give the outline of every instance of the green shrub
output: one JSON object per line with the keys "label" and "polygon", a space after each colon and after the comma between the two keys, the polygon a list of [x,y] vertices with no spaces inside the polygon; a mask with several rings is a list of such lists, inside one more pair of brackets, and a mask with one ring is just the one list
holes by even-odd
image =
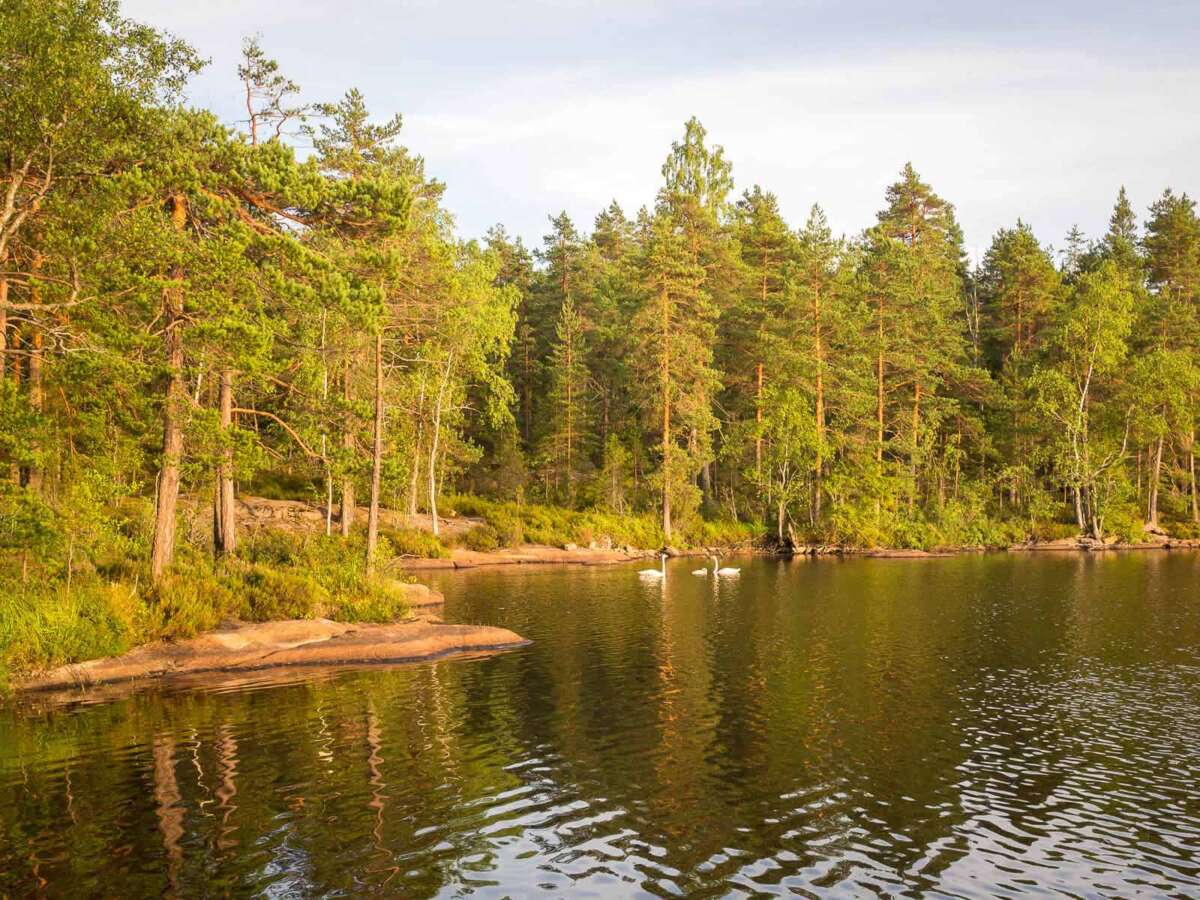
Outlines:
{"label": "green shrub", "polygon": [[1109,510],[1104,522],[1104,527],[1106,534],[1114,536],[1125,542],[1138,542],[1146,539],[1146,534],[1143,527],[1144,523],[1139,509],[1135,505],[1122,503]]}
{"label": "green shrub", "polygon": [[247,494],[273,500],[311,500],[323,494],[324,488],[320,478],[277,471],[258,471],[249,482],[243,485],[243,490]]}
{"label": "green shrub", "polygon": [[255,565],[241,577],[247,619],[254,621],[314,618],[328,604],[330,596],[326,588],[314,578],[304,573],[292,571],[271,569],[261,565]]}
{"label": "green shrub", "polygon": [[1069,523],[1053,521],[1041,521],[1033,524],[1029,530],[1030,536],[1037,541],[1052,541],[1080,537],[1080,530],[1077,524],[1073,522]]}
{"label": "green shrub", "polygon": [[1173,537],[1180,539],[1188,540],[1200,538],[1200,523],[1196,523],[1191,521],[1174,521],[1165,526],[1165,530]]}
{"label": "green shrub", "polygon": [[501,548],[501,541],[499,533],[493,525],[486,523],[475,527],[463,534],[459,542],[465,548],[480,552],[490,552]]}
{"label": "green shrub", "polygon": [[424,530],[410,527],[384,529],[382,533],[395,555],[425,558],[444,558],[448,556],[448,552],[438,537]]}
{"label": "green shrub", "polygon": [[76,581],[69,591],[63,584],[44,590],[6,591],[0,595],[0,666],[12,673],[125,652],[143,639],[141,627],[146,618],[143,606],[129,586],[107,584],[95,580]]}
{"label": "green shrub", "polygon": [[224,619],[245,615],[246,609],[239,590],[212,576],[211,572],[204,573],[194,570],[190,572],[171,574],[149,591],[148,621],[146,631],[152,635],[178,639],[184,639],[214,628]]}
{"label": "green shrub", "polygon": [[387,623],[403,620],[409,613],[408,593],[403,582],[387,576],[377,575],[364,580],[364,590],[356,595],[344,598],[338,603],[333,613],[336,620],[348,622],[378,622]]}

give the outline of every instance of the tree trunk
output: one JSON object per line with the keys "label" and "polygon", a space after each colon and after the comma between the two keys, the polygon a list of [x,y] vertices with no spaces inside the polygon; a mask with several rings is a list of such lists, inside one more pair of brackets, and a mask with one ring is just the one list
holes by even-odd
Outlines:
{"label": "tree trunk", "polygon": [[566,353],[566,386],[565,423],[565,467],[566,485],[568,504],[574,508],[573,446],[574,440],[574,423],[573,419],[574,387],[573,375],[574,361],[574,326],[568,332],[565,349]]}
{"label": "tree trunk", "polygon": [[660,363],[661,369],[660,376],[661,380],[663,412],[662,425],[663,482],[662,489],[662,525],[665,541],[669,543],[671,536],[670,482],[671,470],[671,430],[670,349],[670,320],[669,295],[665,286],[660,289],[662,336],[662,354]]}
{"label": "tree trunk", "polygon": [[911,482],[908,501],[908,508],[910,515],[914,510],[918,481],[919,432],[920,422],[920,411],[921,389],[920,382],[914,386],[914,398],[912,412],[912,441],[910,455]]}
{"label": "tree trunk", "polygon": [[762,453],[763,445],[762,430],[763,412],[762,406],[763,398],[763,386],[764,366],[761,361],[756,364],[756,402],[755,417],[757,426],[755,440],[755,465],[756,479],[761,483]]}
{"label": "tree trunk", "polygon": [[1083,510],[1082,495],[1082,488],[1076,485],[1072,490],[1077,524],[1081,533],[1085,533],[1087,526]]}
{"label": "tree trunk", "polygon": [[420,377],[418,403],[415,417],[415,430],[412,453],[412,469],[410,475],[408,506],[408,514],[415,517],[418,512],[418,506],[419,484],[421,464],[421,449],[423,433],[424,407],[426,388],[426,372],[422,368]]}
{"label": "tree trunk", "polygon": [[784,529],[786,505],[784,501],[780,500],[777,505],[777,534],[778,542],[781,547],[785,545],[785,540]]}
{"label": "tree trunk", "polygon": [[1158,528],[1158,507],[1159,485],[1161,473],[1164,437],[1160,436],[1157,442],[1153,463],[1151,470],[1148,488],[1147,525]]}
{"label": "tree trunk", "polygon": [[876,423],[877,427],[876,458],[877,463],[882,463],[884,442],[884,421],[885,417],[884,400],[885,396],[884,385],[884,351],[883,346],[884,334],[883,313],[884,303],[882,295],[878,301],[877,335],[878,345],[876,367]]}
{"label": "tree trunk", "polygon": [[816,364],[815,387],[815,420],[817,440],[814,467],[814,493],[812,509],[813,513],[812,517],[814,525],[820,521],[822,505],[823,454],[825,435],[824,385],[823,372],[824,359],[823,354],[823,345],[820,322],[819,292],[814,302],[814,344]]}
{"label": "tree trunk", "polygon": [[[29,406],[38,418],[44,410],[43,366],[43,334],[36,324],[31,324],[27,365],[28,369],[27,386]],[[42,466],[34,464],[28,468],[25,480],[26,486],[35,491],[41,491],[43,479]],[[41,287],[37,281],[33,280],[30,287],[29,298],[32,304],[41,303]],[[35,274],[41,270],[43,263],[43,256],[37,252],[33,259],[31,268]]]}
{"label": "tree trunk", "polygon": [[222,555],[232,555],[236,549],[236,521],[234,479],[234,454],[231,441],[233,397],[233,372],[228,369],[222,369],[219,378],[219,404],[220,426],[225,443],[219,468],[217,486],[217,514],[215,518],[219,533],[214,534],[215,551]]}
{"label": "tree trunk", "polygon": [[[352,474],[348,474],[343,477],[341,489],[340,522],[342,537],[350,537],[356,514],[355,486]],[[351,459],[355,448],[353,424],[353,413],[348,409],[348,419],[343,435],[343,447],[347,452],[347,457]],[[344,399],[349,407],[351,401],[350,366],[349,361],[343,378]]]}
{"label": "tree trunk", "polygon": [[[164,289],[164,332],[168,377],[163,407],[163,440],[157,488],[156,512],[151,554],[151,576],[156,583],[161,580],[173,560],[176,526],[176,516],[183,449],[183,431],[181,418],[187,401],[183,375],[184,354],[182,337],[183,319],[183,270],[177,267],[172,276],[175,283]],[[182,233],[187,215],[185,198],[181,195],[172,197],[171,218],[177,232]]]}
{"label": "tree trunk", "polygon": [[373,569],[374,557],[378,541],[378,531],[383,445],[384,407],[383,389],[382,332],[376,334],[375,345],[375,384],[374,425],[372,459],[372,470],[368,519],[366,566],[368,573]]}
{"label": "tree trunk", "polygon": [[671,314],[667,306],[667,293],[665,287],[662,291],[662,370],[661,374],[662,382],[662,540],[671,542],[671,351],[669,342],[671,337]]}
{"label": "tree trunk", "polygon": [[1189,462],[1190,485],[1192,521],[1195,523],[1200,523],[1200,499],[1197,495],[1197,483],[1194,445],[1188,452]]}
{"label": "tree trunk", "polygon": [[[332,532],[332,508],[334,492],[332,471],[328,457],[328,437],[323,424],[321,438],[321,454],[325,472],[325,492],[326,496],[325,513],[325,534],[328,538]],[[326,353],[327,325],[327,310],[323,308],[321,316],[322,395],[322,401],[326,408],[329,394],[329,368]]]}
{"label": "tree trunk", "polygon": [[446,365],[436,399],[435,404],[433,428],[428,466],[428,478],[429,500],[432,532],[435,537],[439,536],[439,524],[437,508],[437,494],[436,461],[439,447],[441,414],[446,390],[448,385],[453,362],[453,355],[447,358]]}
{"label": "tree trunk", "polygon": [[7,249],[0,256],[0,384],[3,384],[7,374],[7,357],[8,353],[7,338],[8,327],[7,314],[8,310],[7,306],[9,293],[9,282],[6,269],[7,261]]}

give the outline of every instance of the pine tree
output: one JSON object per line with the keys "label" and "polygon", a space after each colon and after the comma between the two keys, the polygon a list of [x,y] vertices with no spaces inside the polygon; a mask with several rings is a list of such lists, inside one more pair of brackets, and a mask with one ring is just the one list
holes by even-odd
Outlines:
{"label": "pine tree", "polygon": [[585,324],[569,295],[560,310],[556,331],[556,341],[549,359],[549,387],[547,396],[548,430],[542,441],[541,455],[551,495],[573,506],[576,500],[578,486],[588,467],[588,445],[591,441],[590,377],[587,366],[588,353]]}
{"label": "pine tree", "polygon": [[[878,214],[878,225],[868,233],[866,266],[874,312],[876,389],[876,462],[882,465],[886,456],[908,456],[908,512],[914,511],[923,452],[944,410],[939,402],[942,383],[952,366],[961,366],[968,358],[960,313],[962,306],[961,235],[951,206],[922,181],[909,163],[886,193],[887,206]],[[909,403],[894,395],[900,388],[911,392]],[[896,446],[895,438],[902,440],[903,451]]]}

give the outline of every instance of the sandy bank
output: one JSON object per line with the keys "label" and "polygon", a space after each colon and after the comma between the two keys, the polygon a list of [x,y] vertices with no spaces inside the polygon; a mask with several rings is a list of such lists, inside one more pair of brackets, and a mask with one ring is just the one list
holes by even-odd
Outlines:
{"label": "sandy bank", "polygon": [[529,643],[512,631],[490,626],[445,624],[426,620],[391,624],[349,624],[317,619],[234,625],[187,640],[153,642],[118,656],[68,665],[16,680],[15,687],[22,691],[37,691],[208,672],[236,672],[288,666],[326,666],[407,662],[514,648]]}

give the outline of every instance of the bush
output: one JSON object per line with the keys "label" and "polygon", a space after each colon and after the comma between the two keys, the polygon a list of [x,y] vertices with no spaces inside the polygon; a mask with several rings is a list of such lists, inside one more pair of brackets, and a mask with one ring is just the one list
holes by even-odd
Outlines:
{"label": "bush", "polygon": [[371,622],[386,623],[398,621],[407,617],[409,611],[408,594],[404,582],[387,576],[377,575],[365,580],[364,591],[353,596],[342,599],[333,612],[337,621],[354,622]]}
{"label": "bush", "polygon": [[1029,530],[1030,536],[1037,541],[1050,541],[1076,538],[1080,536],[1080,530],[1077,524],[1073,522],[1069,523],[1050,521],[1035,522]]}
{"label": "bush", "polygon": [[285,619],[304,619],[313,618],[328,605],[330,598],[329,591],[314,578],[304,573],[285,570],[278,570],[256,565],[243,574],[240,580],[246,618],[255,621],[267,621]]}
{"label": "bush", "polygon": [[272,500],[300,500],[307,501],[323,495],[324,487],[320,478],[275,471],[260,471],[242,488],[246,494]]}
{"label": "bush", "polygon": [[0,593],[0,666],[9,673],[49,667],[91,658],[122,653],[144,639],[143,626],[147,617],[144,605],[129,587],[89,580],[75,582],[69,591],[64,585],[45,590],[29,590]]}
{"label": "bush", "polygon": [[467,549],[480,552],[490,552],[501,548],[501,541],[499,533],[493,525],[485,523],[471,529],[461,537],[460,544]]}
{"label": "bush", "polygon": [[147,632],[156,636],[178,639],[184,639],[214,628],[224,619],[246,614],[239,591],[212,576],[212,572],[193,571],[171,575],[149,591],[147,614]]}
{"label": "bush", "polygon": [[1196,523],[1191,521],[1175,521],[1165,526],[1165,530],[1174,538],[1187,540],[1200,538],[1200,523]]}
{"label": "bush", "polygon": [[1104,523],[1105,532],[1125,542],[1138,542],[1146,539],[1146,535],[1143,527],[1144,523],[1139,509],[1131,504],[1116,505],[1109,511]]}
{"label": "bush", "polygon": [[382,535],[390,546],[395,555],[425,558],[445,558],[449,553],[439,539],[431,533],[417,528],[403,527],[382,530]]}

